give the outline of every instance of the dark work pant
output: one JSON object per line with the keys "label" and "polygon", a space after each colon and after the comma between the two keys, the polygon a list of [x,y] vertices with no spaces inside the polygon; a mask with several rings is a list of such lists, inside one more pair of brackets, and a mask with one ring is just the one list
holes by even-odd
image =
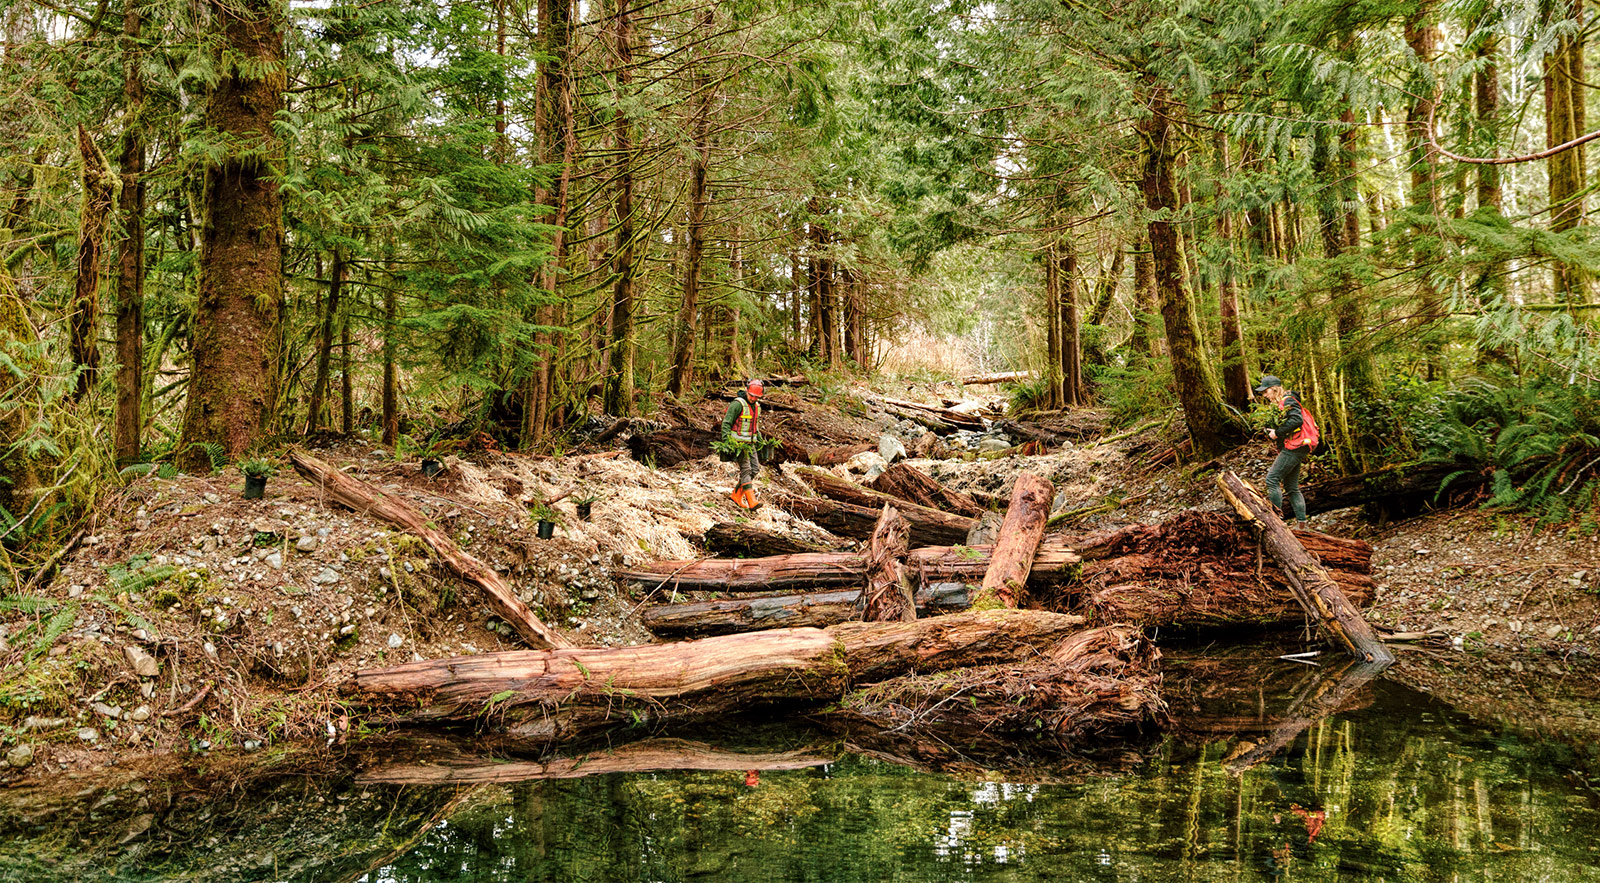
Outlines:
{"label": "dark work pant", "polygon": [[758,457],[753,453],[740,457],[739,464],[738,486],[743,487],[752,485],[755,478],[759,471]]}
{"label": "dark work pant", "polygon": [[1299,487],[1299,479],[1302,466],[1308,452],[1303,446],[1295,449],[1286,449],[1279,452],[1265,478],[1265,483],[1269,500],[1275,511],[1281,513],[1284,493],[1287,492],[1296,520],[1302,522],[1307,519],[1305,501]]}

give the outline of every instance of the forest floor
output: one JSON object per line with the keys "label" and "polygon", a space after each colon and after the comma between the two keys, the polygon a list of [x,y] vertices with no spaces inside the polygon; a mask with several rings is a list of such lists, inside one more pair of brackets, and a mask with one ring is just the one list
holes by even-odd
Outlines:
{"label": "forest floor", "polygon": [[[245,750],[311,738],[337,743],[361,727],[346,716],[337,688],[354,671],[413,660],[518,648],[520,644],[470,589],[443,571],[420,540],[373,519],[330,506],[318,488],[291,473],[273,478],[263,501],[240,498],[241,475],[231,467],[212,475],[140,478],[109,500],[34,607],[1,611],[0,652],[6,672],[0,731],[15,768],[0,774],[0,781],[178,751]],[[610,571],[648,561],[703,556],[699,540],[714,523],[737,520],[806,539],[826,537],[817,526],[770,505],[748,514],[728,501],[734,467],[707,456],[664,469],[636,461],[621,450],[600,450],[557,458],[483,452],[449,457],[443,474],[431,480],[378,446],[348,439],[316,451],[343,471],[409,501],[469,552],[500,570],[547,622],[588,647],[654,641],[638,620],[649,593],[614,581]],[[1419,672],[1476,659],[1484,671],[1566,670],[1566,659],[1592,656],[1600,643],[1600,539],[1495,513],[1458,509],[1387,525],[1368,524],[1346,509],[1312,519],[1316,530],[1370,540],[1380,590],[1368,618],[1390,631],[1439,631]],[[909,461],[949,486],[1005,499],[1020,472],[1039,473],[1056,484],[1058,510],[1076,513],[1067,531],[1163,520],[1186,508],[1224,508],[1212,473],[1148,464],[1172,439],[1155,430],[1107,444],[1066,441],[1037,456]],[[925,428],[877,407],[872,390],[783,392],[773,424],[811,447],[896,436],[909,443]],[[1260,446],[1238,449],[1220,463],[1249,479],[1264,474],[1272,452]],[[529,505],[551,499],[563,522],[552,540],[536,540]],[[763,471],[760,491],[806,492],[787,465]],[[715,400],[680,409],[667,423],[716,419],[724,403]],[[961,394],[948,386],[893,392],[935,403]],[[875,454],[834,469],[858,479]],[[574,499],[595,497],[590,520],[578,519]],[[1091,437],[1099,420],[1081,415],[1071,421]],[[1440,686],[1419,673],[1420,686]]]}

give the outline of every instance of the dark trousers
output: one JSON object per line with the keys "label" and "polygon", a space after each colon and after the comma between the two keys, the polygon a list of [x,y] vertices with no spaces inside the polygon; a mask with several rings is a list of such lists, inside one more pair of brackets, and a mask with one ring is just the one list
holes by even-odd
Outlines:
{"label": "dark trousers", "polygon": [[1299,479],[1302,465],[1308,454],[1307,449],[1303,446],[1295,449],[1285,449],[1279,452],[1264,480],[1269,500],[1275,511],[1281,513],[1284,495],[1287,491],[1296,521],[1303,522],[1307,519],[1305,501],[1299,487]]}

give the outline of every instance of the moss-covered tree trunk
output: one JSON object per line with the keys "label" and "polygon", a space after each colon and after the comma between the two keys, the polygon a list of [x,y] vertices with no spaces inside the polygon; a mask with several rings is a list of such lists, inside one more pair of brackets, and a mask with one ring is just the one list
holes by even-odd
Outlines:
{"label": "moss-covered tree trunk", "polygon": [[[1582,3],[1577,0],[1559,0],[1552,4],[1551,15],[1554,21],[1571,20],[1575,26],[1573,30],[1557,39],[1554,49],[1544,60],[1544,92],[1547,148],[1564,143],[1584,134],[1586,94]],[[1551,232],[1564,233],[1578,226],[1584,215],[1584,191],[1586,175],[1583,147],[1556,154],[1547,161]],[[1572,303],[1586,301],[1587,279],[1580,267],[1557,260],[1552,262],[1555,300]]]}
{"label": "moss-covered tree trunk", "polygon": [[74,296],[69,312],[70,350],[76,374],[74,397],[80,399],[86,396],[98,380],[100,365],[98,344],[100,276],[106,229],[115,200],[115,179],[104,156],[84,126],[77,126],[78,147],[82,161],[81,184],[82,192]]}
{"label": "moss-covered tree trunk", "polygon": [[118,360],[114,416],[114,455],[119,466],[138,460],[142,446],[143,413],[145,189],[143,178],[145,155],[143,108],[144,104],[144,83],[141,71],[142,10],[138,2],[129,2],[124,15],[124,117],[120,164],[122,187],[119,198],[122,229],[117,260],[116,352]]}
{"label": "moss-covered tree trunk", "polygon": [[[680,396],[692,386],[694,375],[695,340],[700,303],[701,273],[704,253],[706,218],[708,203],[707,179],[711,153],[709,117],[715,91],[709,85],[702,48],[690,62],[695,71],[693,78],[695,98],[691,127],[694,158],[691,170],[682,298],[678,317],[669,391]],[[707,4],[699,13],[696,30],[702,34],[711,34],[713,26],[713,7]]]}
{"label": "moss-covered tree trunk", "polygon": [[1062,344],[1060,314],[1060,265],[1055,256],[1053,246],[1047,245],[1042,256],[1045,272],[1045,296],[1042,317],[1045,328],[1046,350],[1044,377],[1044,398],[1042,404],[1049,409],[1060,409],[1064,403],[1061,369],[1062,361]]}
{"label": "moss-covered tree trunk", "polygon": [[0,507],[13,518],[23,519],[41,483],[41,465],[35,456],[17,443],[24,438],[28,428],[30,409],[24,406],[34,397],[37,378],[43,374],[36,328],[28,320],[27,308],[19,296],[13,279],[4,262],[0,262],[0,353],[22,370],[0,370],[0,435]]}
{"label": "moss-covered tree trunk", "polygon": [[1212,367],[1204,352],[1198,318],[1188,286],[1178,233],[1172,218],[1178,207],[1173,170],[1174,149],[1171,116],[1176,109],[1162,88],[1154,87],[1151,92],[1151,116],[1140,125],[1144,151],[1141,186],[1146,208],[1151,214],[1148,226],[1153,272],[1177,395],[1185,415],[1195,456],[1212,457],[1228,449],[1240,436],[1240,429],[1224,407]]}
{"label": "moss-covered tree trunk", "polygon": [[[1219,314],[1221,322],[1221,374],[1223,397],[1228,404],[1241,410],[1248,407],[1251,388],[1243,345],[1244,338],[1241,319],[1234,248],[1234,215],[1229,205],[1218,205],[1216,215],[1216,230],[1222,254],[1218,275]],[[1224,181],[1232,174],[1229,139],[1226,134],[1218,132],[1215,139],[1219,178]]]}
{"label": "moss-covered tree trunk", "polygon": [[[1404,37],[1414,56],[1415,73],[1410,82],[1413,99],[1407,117],[1410,182],[1409,201],[1426,218],[1438,217],[1442,211],[1438,183],[1438,157],[1428,143],[1426,129],[1434,110],[1431,64],[1438,50],[1439,27],[1435,18],[1433,0],[1420,0],[1404,23]],[[1430,379],[1440,372],[1441,343],[1433,326],[1445,316],[1443,298],[1431,276],[1441,256],[1441,242],[1435,231],[1418,230],[1412,253],[1418,288],[1417,326],[1425,330],[1421,343]]]}
{"label": "moss-covered tree trunk", "polygon": [[307,435],[326,425],[326,403],[330,377],[336,325],[340,313],[346,262],[341,248],[335,247],[331,261],[327,297],[323,300],[319,326],[314,377],[309,399],[309,411],[305,429]]}
{"label": "moss-covered tree trunk", "polygon": [[1155,357],[1157,348],[1156,341],[1151,332],[1151,316],[1155,311],[1154,274],[1147,236],[1141,236],[1134,248],[1133,263],[1134,287],[1133,326],[1128,346],[1136,357]]}
{"label": "moss-covered tree trunk", "polygon": [[1070,238],[1064,238],[1057,242],[1054,258],[1058,263],[1058,319],[1060,330],[1060,358],[1058,363],[1061,374],[1061,404],[1065,407],[1076,407],[1085,403],[1085,389],[1082,370],[1081,324],[1078,300],[1078,260],[1076,250]]}
{"label": "moss-covered tree trunk", "polygon": [[629,0],[615,0],[612,23],[615,50],[616,112],[613,124],[614,150],[617,158],[616,181],[616,245],[612,266],[614,281],[612,297],[609,364],[607,369],[604,400],[608,413],[624,416],[633,414],[635,356],[637,347],[636,330],[634,179],[634,136],[632,122],[624,106],[632,86],[634,48],[633,20]]}
{"label": "moss-covered tree trunk", "polygon": [[204,169],[199,283],[190,378],[179,453],[179,465],[190,468],[209,466],[202,444],[217,445],[231,458],[245,454],[259,438],[274,406],[277,390],[280,309],[282,305],[283,202],[273,166],[282,148],[272,126],[284,106],[285,7],[279,0],[242,0],[213,4],[214,19],[220,31],[219,79],[206,104],[205,121],[216,146],[215,159]]}

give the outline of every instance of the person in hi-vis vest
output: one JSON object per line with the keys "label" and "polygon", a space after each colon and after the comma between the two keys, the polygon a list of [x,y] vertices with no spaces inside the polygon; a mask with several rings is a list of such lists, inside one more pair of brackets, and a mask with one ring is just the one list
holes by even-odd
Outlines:
{"label": "person in hi-vis vest", "polygon": [[731,403],[721,424],[722,437],[752,444],[752,450],[738,458],[738,481],[730,496],[734,503],[744,509],[754,509],[760,506],[754,495],[752,486],[759,469],[758,457],[754,450],[753,444],[757,438],[760,409],[759,400],[764,393],[762,380],[754,379],[749,381],[747,387],[739,392]]}

